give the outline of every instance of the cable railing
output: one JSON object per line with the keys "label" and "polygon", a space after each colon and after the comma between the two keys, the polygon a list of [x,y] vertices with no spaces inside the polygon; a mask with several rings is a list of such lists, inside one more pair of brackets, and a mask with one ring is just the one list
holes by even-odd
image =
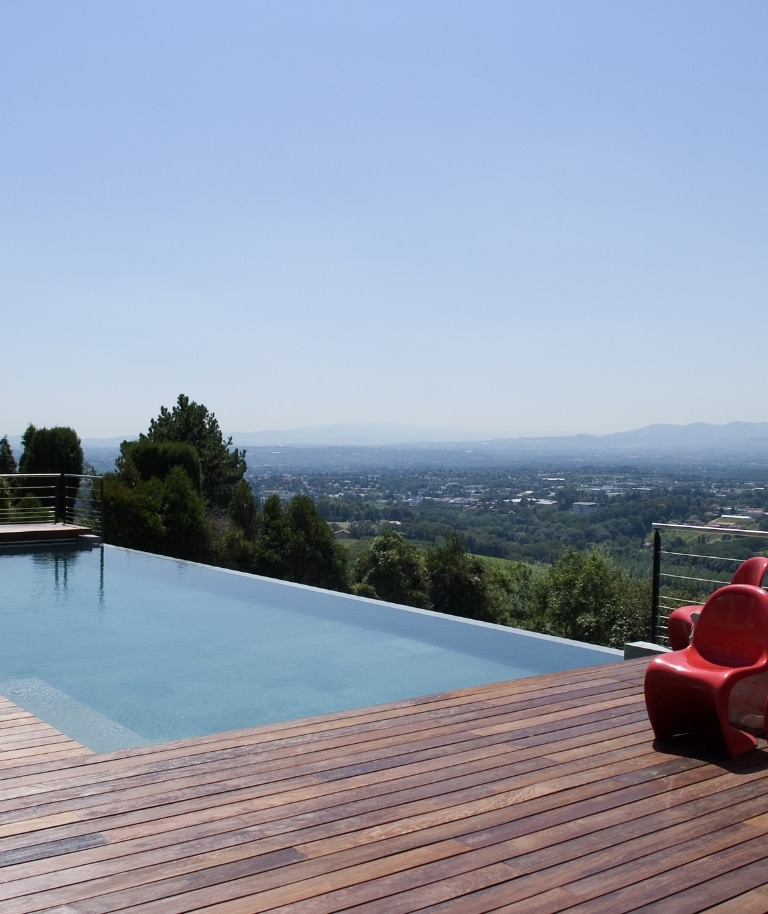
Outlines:
{"label": "cable railing", "polygon": [[104,529],[104,485],[102,476],[79,474],[65,474],[65,495],[64,499],[66,523],[90,527],[94,532],[102,537]]}
{"label": "cable railing", "polygon": [[104,521],[103,477],[84,474],[34,473],[18,473],[14,474],[0,474],[0,525],[42,525],[65,524],[86,527],[99,536],[103,535]]}
{"label": "cable railing", "polygon": [[711,593],[730,582],[731,577],[741,563],[752,556],[768,554],[768,531],[727,526],[706,526],[654,523],[653,552],[652,626],[651,639],[653,643],[668,646],[667,623],[670,615],[676,608],[703,604]]}

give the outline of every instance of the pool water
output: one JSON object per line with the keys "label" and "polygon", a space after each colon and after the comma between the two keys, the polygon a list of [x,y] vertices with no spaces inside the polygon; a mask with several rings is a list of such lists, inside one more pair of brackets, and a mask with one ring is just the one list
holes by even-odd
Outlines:
{"label": "pool water", "polygon": [[90,551],[0,552],[0,608],[3,630],[0,640],[0,693],[94,751],[104,751],[345,710],[498,681],[621,660],[618,651],[451,617],[113,547]]}

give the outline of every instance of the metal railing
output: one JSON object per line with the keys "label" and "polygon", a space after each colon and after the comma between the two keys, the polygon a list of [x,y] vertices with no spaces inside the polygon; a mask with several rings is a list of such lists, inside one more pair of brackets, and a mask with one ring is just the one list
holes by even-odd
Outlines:
{"label": "metal railing", "polygon": [[86,475],[64,474],[65,495],[64,493],[65,522],[89,527],[98,535],[103,536],[104,530],[104,482],[102,476]]}
{"label": "metal railing", "polygon": [[754,555],[768,554],[768,531],[739,528],[653,523],[652,623],[651,642],[668,646],[667,623],[670,614],[678,607],[703,604],[711,593],[730,582],[731,577],[741,563]]}
{"label": "metal railing", "polygon": [[85,474],[29,473],[0,474],[0,524],[39,525],[62,523],[87,527],[100,536],[104,533],[104,517],[103,477]]}

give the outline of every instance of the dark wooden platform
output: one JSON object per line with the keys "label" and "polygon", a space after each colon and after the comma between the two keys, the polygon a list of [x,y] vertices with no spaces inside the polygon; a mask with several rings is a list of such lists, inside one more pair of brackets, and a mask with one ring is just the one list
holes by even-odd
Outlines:
{"label": "dark wooden platform", "polygon": [[764,747],[731,763],[717,740],[682,740],[655,747],[645,712],[641,683],[647,660],[635,660],[583,671],[545,676],[341,714],[107,754],[93,754],[6,703],[0,705],[0,906],[2,914],[128,912],[135,914],[253,914],[257,912],[393,914],[544,914],[548,912],[768,912],[768,755]]}
{"label": "dark wooden platform", "polygon": [[70,541],[76,540],[80,535],[89,535],[93,532],[91,528],[77,525],[58,523],[50,523],[46,524],[0,524],[0,544],[15,544]]}

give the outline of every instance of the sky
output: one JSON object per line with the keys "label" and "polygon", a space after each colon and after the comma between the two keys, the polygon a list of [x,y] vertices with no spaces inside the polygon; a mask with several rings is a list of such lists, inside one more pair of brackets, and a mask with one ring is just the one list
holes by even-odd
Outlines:
{"label": "sky", "polygon": [[27,426],[73,426],[81,437],[135,436],[182,393],[212,410],[225,434],[343,423],[383,423],[515,435],[609,433],[658,423],[767,421],[768,401],[762,375],[768,268],[768,72],[765,59],[768,7],[764,0],[642,0],[130,0],[26,0],[0,5],[0,301],[3,378],[0,435],[19,436]]}

